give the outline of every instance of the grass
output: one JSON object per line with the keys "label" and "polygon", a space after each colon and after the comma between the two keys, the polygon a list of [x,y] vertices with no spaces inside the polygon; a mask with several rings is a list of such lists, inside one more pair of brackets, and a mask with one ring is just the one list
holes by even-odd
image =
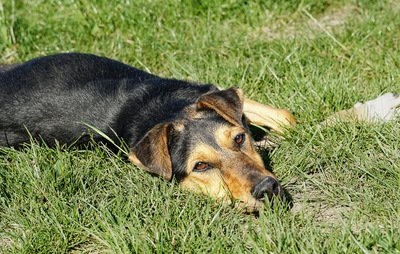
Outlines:
{"label": "grass", "polygon": [[111,57],[161,76],[213,83],[222,87],[240,86],[247,96],[261,102],[291,110],[302,123],[297,130],[287,134],[274,150],[265,153],[265,157],[295,203],[288,212],[282,204],[275,205],[274,209],[265,209],[257,216],[244,214],[208,197],[181,190],[175,182],[169,183],[134,167],[121,156],[113,154],[99,144],[87,151],[75,150],[61,146],[54,148],[29,144],[22,151],[0,148],[0,252],[31,253],[171,252],[340,253],[400,253],[400,174],[399,123],[373,124],[341,124],[328,128],[319,129],[312,127],[336,111],[351,107],[358,101],[373,99],[384,92],[399,92],[400,64],[399,3],[395,1],[357,1],[337,0],[243,1],[239,0],[191,1],[134,1],[0,0],[0,62],[12,63],[59,52],[85,52]]}

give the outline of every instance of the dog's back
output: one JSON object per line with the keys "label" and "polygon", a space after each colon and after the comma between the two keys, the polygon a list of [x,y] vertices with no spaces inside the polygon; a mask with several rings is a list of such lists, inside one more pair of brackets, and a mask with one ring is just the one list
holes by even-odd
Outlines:
{"label": "dog's back", "polygon": [[20,65],[22,65],[18,63],[14,64],[8,64],[0,63],[0,76],[3,72],[4,73],[11,70]]}
{"label": "dog's back", "polygon": [[[23,64],[7,66],[0,73],[0,146],[17,146],[30,140],[30,136],[41,139],[51,146],[56,140],[63,144],[71,144],[79,139],[78,143],[87,143],[90,138],[87,132],[88,127],[81,123],[86,123],[106,132],[106,134],[117,141],[116,135],[132,145],[142,136],[156,124],[175,114],[188,103],[192,103],[199,95],[209,90],[211,86],[198,86],[182,81],[163,79],[119,62],[105,58],[86,54],[59,54],[31,60]],[[93,139],[102,140],[101,136],[93,132]]]}

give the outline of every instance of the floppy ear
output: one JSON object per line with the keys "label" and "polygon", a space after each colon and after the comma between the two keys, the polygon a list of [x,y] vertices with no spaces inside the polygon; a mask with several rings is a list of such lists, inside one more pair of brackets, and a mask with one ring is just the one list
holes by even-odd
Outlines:
{"label": "floppy ear", "polygon": [[230,88],[230,89],[212,92],[207,93],[200,96],[197,103],[197,109],[201,110],[205,108],[212,109],[216,111],[219,114],[226,120],[231,123],[238,126],[242,125],[243,105],[243,91],[238,88]]}
{"label": "floppy ear", "polygon": [[168,180],[171,180],[172,176],[172,165],[171,160],[168,149],[167,140],[167,134],[168,124],[160,124],[155,127],[146,134],[144,138],[131,149],[129,154],[129,158],[136,166],[141,167],[153,173],[159,174]]}

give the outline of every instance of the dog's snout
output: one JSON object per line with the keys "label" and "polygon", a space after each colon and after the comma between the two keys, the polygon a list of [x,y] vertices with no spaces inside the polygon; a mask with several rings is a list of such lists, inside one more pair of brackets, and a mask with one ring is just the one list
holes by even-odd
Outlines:
{"label": "dog's snout", "polygon": [[255,184],[251,190],[251,194],[255,199],[260,201],[264,201],[266,196],[267,196],[269,200],[271,200],[273,196],[282,196],[282,192],[281,187],[278,181],[274,178],[270,176],[264,178],[256,184]]}

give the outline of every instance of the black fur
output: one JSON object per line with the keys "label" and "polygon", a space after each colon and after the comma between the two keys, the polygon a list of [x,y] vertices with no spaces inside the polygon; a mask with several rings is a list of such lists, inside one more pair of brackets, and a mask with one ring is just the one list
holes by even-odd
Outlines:
{"label": "black fur", "polygon": [[[90,142],[91,138],[98,142],[108,143],[100,134],[94,131],[89,136],[88,125],[102,131],[118,145],[121,138],[131,150],[129,157],[133,162],[149,171],[163,176],[169,180],[175,177],[179,182],[186,177],[194,166],[188,159],[196,146],[202,143],[221,153],[228,148],[220,148],[219,140],[215,134],[218,129],[227,125],[244,127],[240,131],[248,130],[243,112],[243,99],[242,92],[236,88],[220,91],[214,86],[162,78],[113,60],[88,54],[71,53],[55,55],[34,59],[25,63],[6,66],[0,66],[0,146],[17,148],[23,143],[30,142],[32,137],[53,147],[57,142],[68,145],[84,145]],[[231,169],[230,165],[225,168],[220,160],[214,160],[210,166],[220,170],[225,177],[240,177],[234,181],[243,181],[243,185],[233,186],[239,190],[257,184],[248,194],[255,195],[258,200],[264,200],[264,193],[271,199],[273,195],[281,195],[281,187],[276,180],[260,181],[268,175],[266,171],[261,170],[260,162],[252,159],[238,147],[232,136],[233,148],[227,149],[239,160],[243,159],[249,164],[239,167],[243,172],[237,176],[226,171]],[[247,152],[254,155],[254,151],[247,147]]]}
{"label": "black fur", "polygon": [[[211,85],[202,85],[178,80],[164,79],[119,62],[102,57],[86,54],[72,53],[70,54],[60,54],[38,58],[22,64],[2,67],[0,71],[0,146],[17,147],[22,143],[30,142],[30,135],[36,139],[43,140],[46,144],[53,146],[56,140],[62,144],[87,144],[90,140],[87,127],[83,122],[99,129],[118,143],[116,135],[127,143],[129,147],[133,147],[148,131],[158,124],[170,122],[177,117],[186,106],[194,103],[200,95],[218,89]],[[108,142],[95,132],[92,132],[95,141]]]}

